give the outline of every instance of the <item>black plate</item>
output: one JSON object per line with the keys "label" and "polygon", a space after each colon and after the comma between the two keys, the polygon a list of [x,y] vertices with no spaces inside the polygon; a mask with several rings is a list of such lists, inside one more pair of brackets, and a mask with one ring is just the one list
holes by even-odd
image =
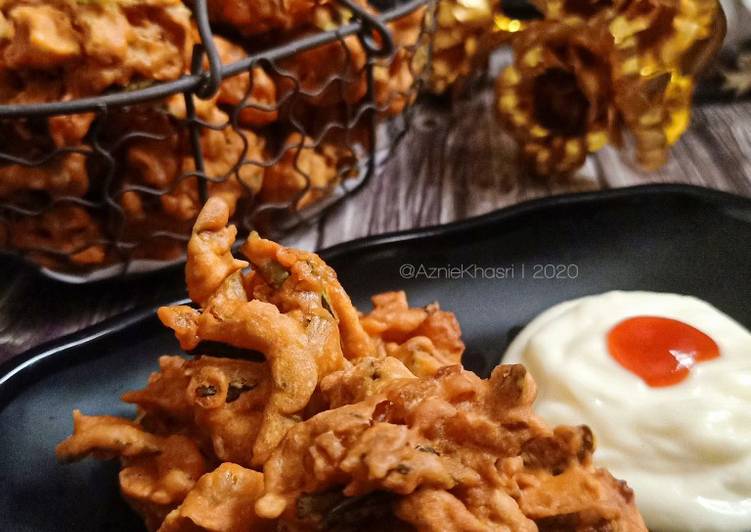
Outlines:
{"label": "black plate", "polygon": [[[751,327],[749,268],[751,261],[751,200],[687,186],[653,186],[537,200],[459,224],[354,241],[322,252],[359,308],[367,310],[369,294],[392,289],[406,289],[412,304],[422,305],[436,300],[459,316],[467,345],[466,365],[483,374],[496,364],[512,333],[546,307],[567,299],[614,289],[636,289],[685,293],[705,299],[747,327]],[[179,352],[175,341],[150,310],[132,313],[27,354],[0,368],[0,513],[3,531],[76,530],[139,530],[139,523],[116,494],[116,465],[89,460],[73,465],[56,465],[53,446],[70,433],[72,408],[92,414],[132,415],[134,411],[117,400],[122,391],[142,387],[161,354]],[[535,279],[536,274],[557,278]],[[403,278],[413,270],[415,278]]]}

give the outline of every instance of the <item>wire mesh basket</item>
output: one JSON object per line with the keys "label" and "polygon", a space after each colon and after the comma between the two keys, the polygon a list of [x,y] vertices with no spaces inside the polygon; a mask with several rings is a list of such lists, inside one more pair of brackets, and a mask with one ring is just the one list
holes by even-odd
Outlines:
{"label": "wire mesh basket", "polygon": [[[207,197],[219,194],[233,207],[234,221],[242,234],[255,230],[277,239],[356,190],[370,178],[409,124],[409,109],[421,85],[430,53],[433,0],[417,0],[391,5],[365,5],[354,0],[274,2],[270,0],[195,0],[189,10],[177,0],[142,0],[110,3],[58,1],[39,3],[22,1],[0,19],[0,253],[17,255],[46,274],[73,283],[162,268],[181,259],[194,217]],[[253,16],[235,7],[244,2],[255,9]],[[3,25],[14,30],[3,40]]]}

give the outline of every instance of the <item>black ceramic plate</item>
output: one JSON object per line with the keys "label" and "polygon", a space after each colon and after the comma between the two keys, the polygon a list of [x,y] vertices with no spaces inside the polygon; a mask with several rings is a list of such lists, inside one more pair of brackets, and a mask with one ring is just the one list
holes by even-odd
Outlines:
{"label": "black ceramic plate", "polygon": [[[614,289],[635,289],[686,293],[705,299],[747,327],[751,327],[749,268],[751,261],[751,200],[722,193],[682,186],[655,186],[551,198],[524,204],[459,224],[367,239],[341,245],[323,252],[359,308],[369,309],[368,295],[393,288],[407,290],[411,303],[421,305],[436,300],[459,316],[468,348],[465,365],[483,374],[496,364],[512,333],[545,308],[567,299]],[[133,415],[133,411],[117,400],[122,391],[142,387],[161,354],[179,352],[172,335],[159,325],[152,310],[128,315],[20,357],[0,370],[0,513],[3,530],[28,531],[140,530],[140,524],[119,499],[116,484],[117,464],[88,460],[74,465],[56,465],[53,446],[70,433],[72,408],[92,414]]]}

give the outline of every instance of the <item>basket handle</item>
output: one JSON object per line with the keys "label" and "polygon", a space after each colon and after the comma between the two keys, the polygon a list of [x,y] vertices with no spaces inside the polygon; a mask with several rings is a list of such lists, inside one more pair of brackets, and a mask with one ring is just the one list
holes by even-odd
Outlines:
{"label": "basket handle", "polygon": [[223,67],[219,53],[213,41],[213,34],[210,25],[207,7],[206,0],[193,0],[194,14],[198,31],[203,49],[206,55],[208,62],[208,72],[201,72],[201,80],[194,92],[200,99],[208,99],[215,95],[218,91],[223,77],[222,69]]}
{"label": "basket handle", "polygon": [[[359,33],[362,44],[366,49],[369,55],[376,57],[388,57],[394,52],[395,46],[391,32],[385,23],[376,16],[366,10],[360,5],[350,0],[336,0],[340,3],[350,9],[361,22],[364,32]],[[373,31],[379,35],[379,39],[374,38]]]}

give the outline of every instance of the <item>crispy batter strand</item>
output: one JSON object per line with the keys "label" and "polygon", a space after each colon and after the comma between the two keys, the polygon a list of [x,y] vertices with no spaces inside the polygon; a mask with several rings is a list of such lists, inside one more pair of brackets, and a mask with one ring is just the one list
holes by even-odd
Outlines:
{"label": "crispy batter strand", "polygon": [[118,477],[122,494],[128,502],[144,519],[149,530],[155,530],[169,511],[180,503],[206,469],[206,463],[194,440],[183,435],[158,436],[145,431],[136,423],[120,418],[109,416],[85,416],[77,410],[73,412],[74,424],[74,434],[59,444],[56,449],[57,458],[62,461],[77,461],[90,454],[100,459],[121,458],[123,466]]}
{"label": "crispy batter strand", "polygon": [[259,519],[253,510],[253,505],[263,490],[263,477],[261,473],[244,468],[232,463],[223,463],[215,470],[202,476],[178,508],[169,513],[159,529],[159,532],[238,532],[276,530],[272,523]]}
{"label": "crispy batter strand", "polygon": [[264,410],[268,400],[271,380],[267,363],[204,356],[190,361],[179,357],[160,357],[160,371],[151,375],[147,389],[127,393],[122,397],[125,402],[137,404],[145,415],[141,422],[151,430],[161,433],[179,432],[193,435],[201,444],[205,453],[219,461],[229,461],[249,467],[253,453],[253,446],[262,424]]}
{"label": "crispy batter strand", "polygon": [[593,437],[586,427],[560,427],[552,431],[533,416],[531,406],[535,396],[534,382],[521,365],[499,366],[486,382],[456,366],[443,368],[432,378],[391,380],[382,390],[357,403],[325,411],[292,428],[265,465],[266,494],[255,504],[259,516],[295,519],[290,509],[302,493],[319,493],[341,485],[343,495],[352,496],[383,490],[406,496],[397,500],[394,507],[397,516],[423,530],[536,530],[535,522],[565,517],[584,529],[584,525],[608,526],[618,530],[645,530],[630,491],[603,471],[592,467]]}
{"label": "crispy batter strand", "polygon": [[[200,339],[221,342],[240,348],[264,353],[271,369],[271,390],[261,426],[254,445],[252,463],[260,465],[307,405],[318,383],[320,371],[328,372],[340,369],[344,361],[338,343],[338,331],[333,316],[319,305],[312,305],[306,292],[294,293],[304,295],[297,302],[303,302],[302,308],[288,309],[260,299],[249,299],[244,287],[240,270],[246,263],[234,259],[229,251],[234,240],[234,228],[225,228],[230,212],[225,202],[212,197],[199,217],[189,248],[188,265],[186,269],[190,293],[203,307],[202,313],[183,307],[159,309],[159,315],[165,324],[177,326],[176,333],[185,349],[193,349]],[[270,266],[259,257],[249,256],[259,271]]]}
{"label": "crispy batter strand", "polygon": [[377,342],[378,349],[403,362],[411,372],[418,376],[432,376],[441,367],[459,363],[465,347],[461,339],[461,331],[455,316],[449,312],[441,311],[437,303],[433,303],[424,308],[409,307],[405,292],[399,291],[379,294],[372,297],[374,307],[373,311],[361,319],[363,327]]}

